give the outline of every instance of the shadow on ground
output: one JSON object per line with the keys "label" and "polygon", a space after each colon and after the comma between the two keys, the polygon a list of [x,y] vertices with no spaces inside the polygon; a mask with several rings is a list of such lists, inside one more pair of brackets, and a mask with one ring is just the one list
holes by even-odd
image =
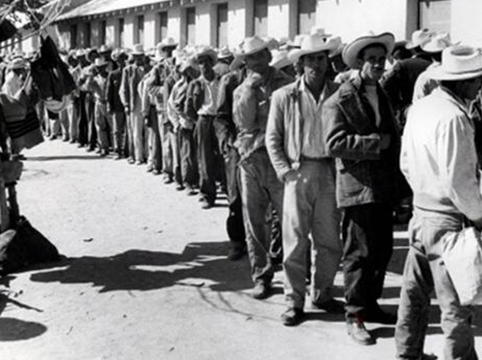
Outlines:
{"label": "shadow on ground", "polygon": [[120,290],[138,290],[142,291],[160,289],[176,285],[207,287],[214,291],[236,291],[251,288],[252,284],[250,277],[249,265],[245,259],[235,262],[226,260],[227,242],[202,242],[189,244],[181,254],[140,250],[130,250],[121,254],[107,257],[97,257],[87,256],[76,258],[68,258],[57,264],[58,268],[40,272],[31,275],[31,280],[39,282],[80,283],[91,283],[96,287],[100,287],[100,292],[106,292]]}
{"label": "shadow on ground", "polygon": [[30,156],[26,158],[26,161],[55,161],[74,160],[98,160],[101,158],[97,155],[66,155],[64,156]]}

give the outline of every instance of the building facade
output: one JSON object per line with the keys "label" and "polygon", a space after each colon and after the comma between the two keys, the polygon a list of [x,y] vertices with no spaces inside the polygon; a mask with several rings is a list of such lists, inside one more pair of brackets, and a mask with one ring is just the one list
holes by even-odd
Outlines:
{"label": "building facade", "polygon": [[[66,49],[105,45],[129,47],[136,43],[143,43],[145,48],[152,48],[165,37],[172,37],[181,44],[207,44],[217,47],[228,45],[232,47],[237,45],[246,37],[256,34],[263,37],[292,38],[297,34],[308,33],[313,26],[324,28],[327,33],[340,35],[345,43],[362,34],[390,31],[400,40],[409,38],[414,30],[425,27],[433,30],[450,32],[454,41],[478,42],[482,47],[482,21],[482,2],[470,0],[156,0],[81,0],[78,6],[64,13],[49,31],[60,46]],[[32,39],[29,47],[35,48],[38,41]]]}

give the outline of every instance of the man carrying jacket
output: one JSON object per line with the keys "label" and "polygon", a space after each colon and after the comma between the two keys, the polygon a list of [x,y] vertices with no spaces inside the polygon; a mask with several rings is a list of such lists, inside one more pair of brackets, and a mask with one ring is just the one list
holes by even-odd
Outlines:
{"label": "man carrying jacket", "polygon": [[294,83],[281,88],[274,93],[270,110],[266,136],[266,145],[271,161],[279,179],[284,183],[283,222],[282,220],[285,282],[284,290],[287,303],[287,310],[282,316],[282,323],[288,326],[296,325],[302,320],[306,289],[307,255],[311,249],[313,267],[310,293],[313,304],[328,311],[343,312],[343,307],[332,298],[331,290],[342,253],[339,232],[340,217],[335,198],[335,171],[334,160],[327,156],[326,145],[323,138],[323,124],[325,120],[321,115],[322,104],[337,90],[337,85],[327,78],[328,60],[329,52],[335,50],[337,44],[317,34],[306,36],[301,45],[301,50],[293,53],[292,60],[296,62],[300,61],[304,69],[304,75]]}
{"label": "man carrying jacket", "polygon": [[350,68],[359,70],[359,74],[342,84],[337,92],[323,105],[322,118],[326,121],[325,136],[328,154],[336,158],[337,178],[336,188],[338,206],[343,209],[342,224],[343,252],[343,265],[345,288],[347,330],[352,339],[364,345],[373,344],[375,340],[364,326],[364,320],[385,323],[395,323],[395,316],[382,311],[377,302],[382,293],[385,274],[392,252],[393,244],[392,214],[401,176],[398,165],[398,158],[400,142],[398,128],[387,97],[378,83],[383,74],[387,55],[391,53],[394,45],[394,37],[390,32],[375,36],[364,36],[355,40],[345,48],[342,55],[345,62]]}
{"label": "man carrying jacket", "polygon": [[269,159],[265,144],[265,136],[272,93],[279,88],[294,81],[282,72],[270,66],[271,54],[268,48],[269,44],[256,36],[245,39],[241,47],[241,55],[244,59],[249,74],[234,92],[233,109],[233,118],[238,130],[236,145],[240,155],[240,179],[243,213],[246,235],[246,239],[254,286],[252,294],[255,299],[264,299],[269,295],[270,287],[274,272],[269,250],[270,246],[270,238],[265,219],[268,210],[272,204],[278,215],[282,215],[283,185],[278,179]]}

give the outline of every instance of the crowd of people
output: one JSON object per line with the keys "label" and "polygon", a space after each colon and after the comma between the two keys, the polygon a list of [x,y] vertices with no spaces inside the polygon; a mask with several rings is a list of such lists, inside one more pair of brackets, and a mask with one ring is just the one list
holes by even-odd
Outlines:
{"label": "crowd of people", "polygon": [[[482,115],[480,104],[482,57],[479,48],[451,43],[449,35],[424,29],[414,32],[410,41],[396,41],[391,33],[363,35],[348,44],[316,27],[309,35],[297,36],[294,40],[247,37],[236,49],[195,46],[180,47],[169,37],[147,52],[140,43],[131,49],[111,48],[70,49],[62,54],[78,87],[74,92],[53,104],[40,103],[36,108],[47,136],[76,144],[103,157],[109,156],[142,166],[189,196],[199,195],[201,209],[214,207],[219,191],[227,194],[229,210],[226,226],[231,243],[228,258],[236,261],[246,254],[250,260],[254,299],[268,298],[276,264],[283,263],[286,310],[281,316],[282,324],[293,327],[303,321],[307,292],[313,307],[346,315],[347,333],[358,343],[368,345],[377,341],[365,326],[365,321],[396,325],[397,356],[401,359],[422,359],[430,293],[435,289],[442,314],[446,359],[477,359],[471,325],[472,307],[461,305],[441,257],[442,240],[445,233],[462,229],[467,223],[482,228],[482,212],[476,131]],[[384,311],[378,303],[393,248],[393,227],[403,203],[414,210],[409,229],[410,248],[404,272],[398,316]],[[13,97],[21,90],[30,62],[20,54],[12,54],[0,64],[0,90]],[[334,299],[332,291],[335,275],[341,263],[344,277],[345,303]]]}

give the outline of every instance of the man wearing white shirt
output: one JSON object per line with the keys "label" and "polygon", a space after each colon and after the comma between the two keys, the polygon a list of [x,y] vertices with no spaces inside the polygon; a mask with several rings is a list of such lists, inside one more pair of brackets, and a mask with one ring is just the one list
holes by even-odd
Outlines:
{"label": "man wearing white shirt", "polygon": [[467,220],[478,228],[482,228],[482,197],[480,193],[480,183],[479,168],[474,141],[474,125],[468,114],[467,104],[476,97],[482,83],[482,56],[478,50],[465,46],[452,46],[443,51],[441,65],[433,69],[430,74],[433,79],[440,81],[440,86],[429,95],[415,103],[409,112],[402,142],[401,168],[414,193],[414,215],[410,222],[409,233],[410,247],[405,266],[395,337],[398,359],[419,359],[423,357],[423,349],[431,292],[435,290],[441,312],[441,326],[445,336],[444,358],[448,360],[461,359],[477,359],[471,325],[472,313],[471,307],[461,305],[442,258],[443,238],[448,232],[461,230]]}

